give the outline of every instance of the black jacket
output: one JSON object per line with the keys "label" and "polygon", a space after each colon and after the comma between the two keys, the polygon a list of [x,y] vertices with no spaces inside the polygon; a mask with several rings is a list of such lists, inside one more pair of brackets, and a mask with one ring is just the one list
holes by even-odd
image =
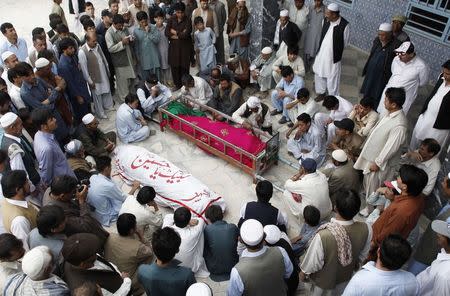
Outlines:
{"label": "black jacket", "polygon": [[[449,113],[450,107],[450,91],[444,95],[444,96],[437,115],[436,120],[433,126],[433,128],[438,129],[450,129],[450,117]],[[425,103],[421,112],[422,115],[427,109],[429,103],[435,94],[444,81],[442,74],[441,74],[433,90],[430,95],[425,102]]]}

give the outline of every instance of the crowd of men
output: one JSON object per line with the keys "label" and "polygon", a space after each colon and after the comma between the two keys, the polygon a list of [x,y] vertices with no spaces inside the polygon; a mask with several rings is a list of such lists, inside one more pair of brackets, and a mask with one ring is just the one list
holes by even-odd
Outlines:
{"label": "crowd of men", "polygon": [[[212,288],[196,279],[209,277],[218,282],[229,280],[226,295],[295,295],[300,289],[312,295],[450,295],[450,183],[448,141],[450,129],[450,59],[442,63],[442,72],[427,97],[412,132],[408,130],[409,109],[415,105],[419,87],[428,83],[429,67],[416,53],[416,48],[403,28],[408,20],[402,15],[393,16],[391,23],[380,24],[364,69],[360,101],[355,106],[339,93],[343,53],[351,34],[351,26],[334,2],[326,6],[319,0],[307,5],[304,0],[280,1],[280,13],[272,45],[264,48],[254,60],[249,60],[249,41],[255,24],[244,0],[190,0],[178,1],[108,0],[108,8],[97,14],[92,3],[81,0],[69,0],[69,12],[75,16],[70,32],[61,0],[53,0],[48,33],[40,26],[32,29],[32,47],[18,36],[12,23],[2,23],[0,29],[5,38],[0,47],[2,71],[0,82],[0,295],[213,295]],[[157,191],[134,180],[129,192],[124,192],[112,179],[112,153],[117,144],[142,141],[157,132],[148,127],[156,108],[179,96],[188,97],[219,111],[209,115],[215,120],[229,122],[250,130],[257,128],[271,134],[276,130],[271,121],[277,117],[280,128],[287,123],[287,151],[300,165],[299,171],[285,182],[282,199],[296,219],[288,221],[287,214],[270,204],[274,187],[268,180],[256,183],[256,200],[242,205],[236,225],[225,221],[221,208],[213,204],[206,209],[205,217],[192,217],[189,208],[181,207],[164,217],[155,201]],[[99,129],[99,120],[108,120],[107,112],[115,112],[115,131],[105,132]],[[431,221],[423,233],[417,223],[431,203],[439,206],[426,215]],[[314,90],[305,89],[305,73],[314,73]],[[289,224],[303,225],[298,235],[288,237]],[[229,53],[225,52],[225,36],[229,37]],[[244,97],[246,87],[250,96]]]}

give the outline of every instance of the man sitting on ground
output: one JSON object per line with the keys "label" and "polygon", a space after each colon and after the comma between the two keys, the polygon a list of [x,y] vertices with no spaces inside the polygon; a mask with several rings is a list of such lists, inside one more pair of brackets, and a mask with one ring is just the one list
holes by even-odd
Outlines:
{"label": "man sitting on ground", "polygon": [[361,148],[363,142],[363,138],[358,134],[354,132],[354,128],[355,124],[352,120],[348,118],[341,119],[343,120],[333,121],[336,128],[336,134],[332,141],[329,145],[329,148],[334,151],[335,150],[340,149],[344,150],[350,160],[351,159],[354,163],[359,156]]}
{"label": "man sitting on ground", "polygon": [[290,122],[288,123],[288,127],[293,128],[297,118],[299,114],[305,113],[309,115],[313,118],[320,108],[320,107],[314,99],[310,98],[310,91],[306,88],[302,88],[297,91],[296,99],[286,105],[285,107],[287,110]]}
{"label": "man sitting on ground", "polygon": [[[230,76],[224,74],[220,77],[220,81],[218,86],[216,86],[213,92],[213,96],[211,100],[207,104],[208,106],[213,108],[217,110],[230,116],[237,110],[242,102],[242,97],[243,93],[241,87],[236,83],[231,80]],[[222,120],[222,116],[217,115],[219,114],[213,114],[217,120]]]}
{"label": "man sitting on ground", "polygon": [[358,104],[354,105],[353,109],[348,116],[348,118],[354,121],[355,125],[355,129],[354,131],[364,138],[368,136],[378,121],[379,115],[373,108],[373,98],[362,98]]}
{"label": "man sitting on ground", "polygon": [[142,81],[138,84],[136,93],[138,97],[145,116],[151,117],[152,113],[156,110],[162,105],[171,99],[172,93],[169,88],[158,81],[158,77],[154,74],[149,74],[146,80]]}
{"label": "man sitting on ground", "polygon": [[202,78],[197,76],[192,76],[187,74],[182,77],[182,82],[183,86],[181,89],[181,95],[189,98],[194,100],[201,104],[207,104],[209,100],[213,97],[213,92],[207,81]]}
{"label": "man sitting on ground", "polygon": [[83,143],[83,146],[87,154],[94,157],[107,156],[113,151],[116,145],[116,133],[113,131],[104,133],[98,128],[99,122],[97,118],[92,114],[90,113],[85,115],[82,119],[82,123],[78,126],[75,132],[75,137]]}
{"label": "man sitting on ground", "polygon": [[251,130],[254,128],[257,128],[272,134],[272,124],[269,111],[269,107],[265,104],[261,102],[259,98],[254,96],[250,96],[245,103],[241,105],[241,107],[233,113],[232,117],[234,121],[240,124],[245,128]]}

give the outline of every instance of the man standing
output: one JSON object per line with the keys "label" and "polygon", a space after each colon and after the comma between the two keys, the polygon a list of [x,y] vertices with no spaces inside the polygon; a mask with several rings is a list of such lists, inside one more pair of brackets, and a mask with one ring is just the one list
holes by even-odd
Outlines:
{"label": "man standing", "polygon": [[403,89],[399,88],[388,88],[385,93],[384,105],[387,112],[382,117],[372,131],[365,142],[360,155],[354,166],[355,169],[363,171],[364,177],[363,184],[366,196],[367,197],[378,188],[383,181],[392,179],[394,161],[399,155],[399,149],[406,139],[407,126],[408,126],[406,117],[402,110],[403,103],[405,102],[405,93]]}
{"label": "man standing", "polygon": [[169,40],[169,52],[168,56],[170,57],[169,62],[176,90],[182,87],[182,78],[185,74],[189,74],[190,58],[193,52],[192,39],[191,37],[192,33],[192,22],[185,14],[185,4],[181,2],[176,2],[173,7],[175,12],[168,21],[165,31],[165,34]]}
{"label": "man standing", "polygon": [[227,32],[230,43],[230,49],[229,47],[230,54],[237,53],[241,59],[248,60],[248,50],[250,42],[250,36],[251,30],[252,18],[246,6],[246,0],[238,0],[236,6],[231,10],[229,10],[229,14],[227,22]]}
{"label": "man standing", "polygon": [[77,128],[74,135],[77,139],[81,141],[85,150],[86,154],[90,155],[94,157],[107,156],[114,150],[116,141],[116,133],[112,131],[105,134],[98,128],[99,122],[90,112],[82,118],[82,122]]}
{"label": "man standing", "polygon": [[149,129],[147,121],[143,118],[142,113],[138,110],[139,104],[139,98],[135,95],[130,94],[125,97],[125,102],[121,104],[117,111],[116,120],[116,127],[118,136],[121,141],[127,144],[134,142],[143,141],[151,135],[153,135],[157,132]]}
{"label": "man standing", "polygon": [[383,23],[379,26],[378,35],[373,42],[369,57],[363,70],[362,76],[365,76],[360,92],[366,97],[370,97],[374,99],[373,105],[378,106],[382,92],[392,74],[391,71],[391,65],[396,53],[394,50],[400,46],[400,42],[392,36],[392,26],[388,23]]}
{"label": "man standing", "polygon": [[90,108],[91,97],[87,87],[87,83],[84,79],[83,74],[78,63],[78,59],[76,55],[75,44],[70,38],[64,38],[60,43],[60,49],[62,53],[58,65],[58,73],[63,77],[67,84],[67,88],[66,88],[74,113],[75,120],[77,123],[81,122],[82,117],[88,113]]}
{"label": "man standing", "polygon": [[301,271],[299,276],[302,281],[309,277],[311,284],[311,295],[340,295],[348,282],[351,278],[355,267],[365,260],[369,249],[372,236],[371,227],[363,222],[356,222],[353,218],[358,213],[361,203],[360,197],[355,192],[348,190],[344,190],[336,193],[336,205],[335,207],[336,217],[331,219],[330,223],[327,223],[321,226],[312,240],[300,266]]}
{"label": "man standing", "polygon": [[217,17],[218,29],[218,36],[216,36],[216,41],[215,46],[217,51],[216,58],[217,62],[223,65],[225,64],[224,41],[223,33],[225,24],[227,19],[225,5],[219,0],[209,0],[209,6],[215,13]]}
{"label": "man standing", "polygon": [[144,12],[148,14],[149,10],[147,3],[143,3],[143,1],[141,0],[134,0],[128,2],[134,2],[128,8],[128,10],[132,16],[134,20],[134,23],[136,23],[140,20],[137,19],[137,14],[140,12]]}
{"label": "man standing", "polygon": [[217,38],[219,34],[218,20],[215,11],[209,7],[208,0],[200,0],[200,7],[196,8],[193,12],[191,17],[192,19],[192,27],[194,27],[194,21],[196,17],[201,16],[204,21],[204,25],[212,30]]}
{"label": "man standing", "polygon": [[[414,45],[408,41],[401,44],[402,45],[395,50],[396,56],[392,63],[391,69],[392,75],[387,84],[383,93],[389,88],[393,87],[396,88],[404,88],[406,93],[405,102],[403,105],[403,112],[407,115],[410,108],[414,102],[417,96],[419,86],[423,86],[428,82],[429,68],[421,58],[416,55]],[[384,114],[384,104],[381,100],[377,109],[377,113]]]}
{"label": "man standing", "polygon": [[46,38],[45,32],[44,35],[39,35],[37,34],[32,36],[33,46],[32,50],[30,51],[26,60],[26,62],[30,64],[33,67],[35,67],[35,63],[38,58],[38,54],[44,50],[47,49]]}
{"label": "man standing", "polygon": [[12,83],[9,81],[8,76],[8,70],[14,68],[19,62],[17,55],[10,51],[6,51],[1,54],[1,59],[3,63],[3,67],[4,69],[2,74],[1,77],[5,82],[7,86],[7,90],[10,90],[12,87]]}
{"label": "man standing", "polygon": [[334,3],[330,3],[325,12],[325,19],[322,30],[320,45],[313,67],[313,70],[315,74],[314,80],[315,84],[315,90],[319,98],[316,100],[321,100],[327,91],[329,95],[339,95],[339,89],[341,70],[341,63],[344,47],[348,44],[349,36],[349,26],[347,20],[340,16],[339,6]]}
{"label": "man standing", "polygon": [[282,10],[280,13],[280,17],[277,23],[276,29],[273,43],[276,48],[278,48],[276,55],[277,58],[283,56],[287,54],[287,48],[297,45],[297,47],[302,35],[302,33],[298,27],[295,23],[291,22],[289,18],[289,10]]}
{"label": "man standing", "polygon": [[63,152],[55,139],[54,132],[57,127],[57,122],[55,117],[48,110],[42,109],[33,110],[32,117],[32,121],[39,129],[34,138],[34,152],[38,161],[41,178],[45,185],[49,186],[55,176],[66,175],[75,176],[74,172],[71,169]]}
{"label": "man standing", "polygon": [[[231,80],[230,75],[222,74],[219,79],[219,85],[214,88],[212,99],[208,101],[207,105],[217,110],[230,116],[238,109],[242,101],[243,92],[241,88],[238,84]],[[215,114],[215,118],[222,121],[222,116]]]}
{"label": "man standing", "polygon": [[314,59],[315,58],[320,46],[321,36],[322,27],[323,27],[325,7],[322,0],[314,0],[311,4],[308,19],[308,27],[306,31],[305,42],[305,60],[304,60],[307,70],[309,70]]}
{"label": "man standing", "polygon": [[432,138],[438,141],[442,148],[444,147],[450,132],[450,118],[447,113],[450,108],[450,60],[447,60],[442,66],[442,72],[433,90],[430,95],[426,100],[420,115],[414,128],[410,145],[410,149],[413,150],[417,148],[421,140],[428,138]]}
{"label": "man standing", "polygon": [[254,60],[252,62],[250,66],[250,83],[257,83],[261,92],[267,91],[273,88],[274,82],[272,75],[272,65],[275,61],[276,57],[271,47],[265,47],[261,50],[261,54]]}
{"label": "man standing", "polygon": [[67,27],[68,25],[67,20],[66,20],[64,11],[62,7],[61,6],[62,0],[53,0],[53,6],[52,4],[51,14],[55,14],[58,15],[61,19],[62,23],[64,23]]}
{"label": "man standing", "polygon": [[4,23],[0,26],[0,30],[6,39],[0,46],[0,55],[7,51],[14,53],[17,57],[19,61],[25,61],[28,55],[28,50],[26,42],[24,39],[18,37],[15,29],[11,23]]}
{"label": "man standing", "polygon": [[317,170],[317,165],[315,159],[307,158],[302,161],[299,172],[285,182],[283,196],[287,202],[290,209],[294,216],[298,217],[302,217],[304,208],[311,205],[318,209],[320,212],[320,219],[323,220],[327,218],[331,212],[332,206],[329,194],[327,178],[324,174]]}
{"label": "man standing", "polygon": [[255,219],[249,219],[242,224],[240,231],[240,238],[246,248],[243,252],[239,261],[231,271],[229,284],[227,292],[227,296],[238,296],[242,295],[257,296],[268,296],[274,295],[287,296],[287,288],[285,282],[291,275],[293,271],[293,266],[291,261],[285,250],[280,247],[275,247],[271,248],[264,245],[264,234],[263,225]]}
{"label": "man standing", "polygon": [[135,69],[134,68],[135,62],[130,44],[134,40],[127,28],[124,28],[124,19],[122,15],[116,14],[113,18],[113,24],[107,31],[105,35],[105,40],[109,51],[111,55],[111,59],[115,69],[117,90],[119,98],[122,102],[129,93],[135,93],[134,84],[136,77]]}
{"label": "man standing", "polygon": [[398,40],[401,42],[409,41],[410,39],[406,32],[402,30],[407,21],[407,17],[403,15],[397,15],[392,18],[392,26],[393,36]]}
{"label": "man standing", "polygon": [[88,32],[86,35],[86,42],[80,49],[78,53],[79,63],[85,80],[88,84],[90,88],[94,103],[94,108],[96,113],[100,118],[105,119],[107,118],[105,111],[111,109],[113,106],[113,99],[111,93],[109,76],[110,76],[107,59],[97,41],[97,34],[94,32]]}

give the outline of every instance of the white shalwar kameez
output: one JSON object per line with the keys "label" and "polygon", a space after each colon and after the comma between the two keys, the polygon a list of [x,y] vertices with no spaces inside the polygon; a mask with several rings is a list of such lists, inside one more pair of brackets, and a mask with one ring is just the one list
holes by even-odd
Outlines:
{"label": "white shalwar kameez", "polygon": [[[336,22],[330,22],[329,28],[326,33],[316,57],[313,67],[313,71],[315,74],[315,92],[318,94],[324,94],[328,90],[328,95],[339,95],[339,86],[341,71],[341,61],[334,63],[333,60],[333,33],[334,27],[340,24],[341,18],[339,18]],[[349,25],[348,23],[344,30],[344,47],[348,44],[349,36]]]}
{"label": "white shalwar kameez", "polygon": [[398,56],[396,56],[393,61],[391,67],[392,74],[382,94],[377,110],[381,115],[385,112],[384,103],[385,91],[391,87],[399,87],[404,88],[406,95],[406,99],[403,105],[403,110],[406,116],[417,96],[419,86],[423,86],[428,82],[429,68],[421,58],[417,56],[407,63],[402,62]]}

